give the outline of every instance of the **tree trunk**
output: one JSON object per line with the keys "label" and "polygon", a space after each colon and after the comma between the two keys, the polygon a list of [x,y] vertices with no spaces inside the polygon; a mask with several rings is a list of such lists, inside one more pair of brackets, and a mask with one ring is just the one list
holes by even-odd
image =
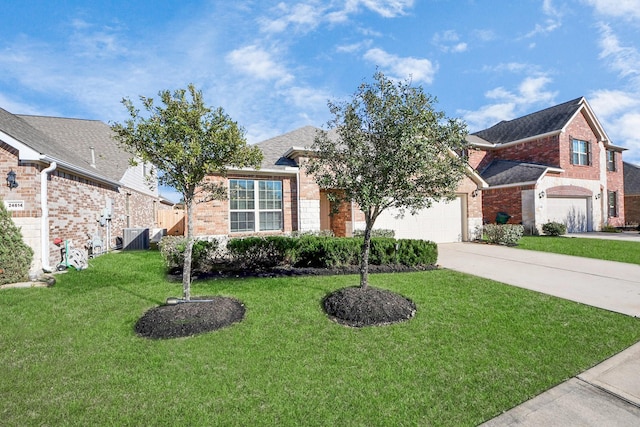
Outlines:
{"label": "tree trunk", "polygon": [[364,240],[362,248],[362,256],[360,268],[360,287],[364,289],[368,286],[369,255],[370,250],[371,232],[371,227],[368,220],[364,233]]}
{"label": "tree trunk", "polygon": [[189,199],[186,203],[187,213],[187,240],[184,255],[183,273],[182,277],[183,289],[183,299],[186,301],[190,301],[191,297],[190,292],[192,259],[193,247],[193,229],[192,200]]}

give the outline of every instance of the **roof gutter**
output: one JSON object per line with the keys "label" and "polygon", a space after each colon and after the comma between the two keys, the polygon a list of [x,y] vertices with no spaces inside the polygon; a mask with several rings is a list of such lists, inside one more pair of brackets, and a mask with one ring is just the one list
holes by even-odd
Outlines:
{"label": "roof gutter", "polygon": [[95,174],[90,171],[80,168],[71,164],[49,156],[45,155],[40,155],[39,160],[53,164],[54,163],[62,169],[68,170],[91,178],[96,181],[116,187],[123,186],[120,182],[109,179]]}
{"label": "roof gutter", "polygon": [[560,134],[564,131],[563,130],[556,130],[524,138],[517,140],[504,143],[489,143],[487,144],[475,142],[471,142],[471,145],[487,149],[492,149],[503,148],[524,143],[526,142]]}

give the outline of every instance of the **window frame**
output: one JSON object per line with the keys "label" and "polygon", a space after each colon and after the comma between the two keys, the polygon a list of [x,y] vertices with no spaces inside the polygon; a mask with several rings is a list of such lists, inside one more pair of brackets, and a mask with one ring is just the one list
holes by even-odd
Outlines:
{"label": "window frame", "polygon": [[[246,178],[231,178],[229,182],[229,233],[250,233],[283,231],[284,215],[283,180],[252,179]],[[236,198],[235,195],[242,195],[242,198]],[[235,189],[233,183],[237,183]]]}
{"label": "window frame", "polygon": [[612,218],[617,217],[618,217],[618,192],[616,191],[608,191],[607,205],[608,209],[608,217]]}
{"label": "window frame", "polygon": [[[591,144],[589,141],[576,138],[571,138],[570,143],[570,161],[572,165],[583,166],[591,166],[592,163],[591,158]],[[576,144],[580,145],[584,144],[584,150],[576,151]]]}
{"label": "window frame", "polygon": [[616,153],[614,150],[607,150],[607,171],[612,172],[617,172],[616,163],[617,158]]}

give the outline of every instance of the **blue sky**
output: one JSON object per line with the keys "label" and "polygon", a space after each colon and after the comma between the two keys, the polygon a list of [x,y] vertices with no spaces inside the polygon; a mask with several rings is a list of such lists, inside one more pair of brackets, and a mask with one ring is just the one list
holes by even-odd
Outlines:
{"label": "blue sky", "polygon": [[370,80],[377,67],[391,78],[408,79],[439,99],[437,108],[466,121],[470,132],[581,96],[587,98],[614,144],[629,148],[624,159],[640,165],[640,0],[349,0],[333,1],[111,0],[27,0],[23,2],[0,0],[0,107],[15,113],[98,119],[108,123],[126,119],[126,112],[120,101],[123,97],[156,96],[159,90],[184,88],[191,82],[203,91],[207,105],[222,108],[247,130],[247,139],[252,144],[306,125],[323,126],[329,118],[327,101],[348,98],[363,80]]}

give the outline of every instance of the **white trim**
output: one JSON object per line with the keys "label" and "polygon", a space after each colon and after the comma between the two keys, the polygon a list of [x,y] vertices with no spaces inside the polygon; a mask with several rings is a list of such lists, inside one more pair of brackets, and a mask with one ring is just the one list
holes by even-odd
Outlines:
{"label": "white trim", "polygon": [[485,190],[501,189],[504,188],[519,187],[517,186],[537,185],[540,179],[539,177],[539,180],[535,181],[523,182],[520,183],[506,184],[491,186]]}
{"label": "white trim", "polygon": [[0,130],[0,140],[6,143],[15,149],[17,149],[19,153],[18,160],[24,160],[35,161],[40,160],[41,154],[29,147],[25,144],[17,140],[4,132]]}
{"label": "white trim", "polygon": [[[236,168],[226,167],[227,172],[244,173],[256,174],[261,175],[272,175],[276,174],[283,175],[295,175],[299,172],[299,168],[295,167],[287,167],[284,169],[264,169],[242,168]],[[220,174],[213,173],[211,175],[215,176]]]}

